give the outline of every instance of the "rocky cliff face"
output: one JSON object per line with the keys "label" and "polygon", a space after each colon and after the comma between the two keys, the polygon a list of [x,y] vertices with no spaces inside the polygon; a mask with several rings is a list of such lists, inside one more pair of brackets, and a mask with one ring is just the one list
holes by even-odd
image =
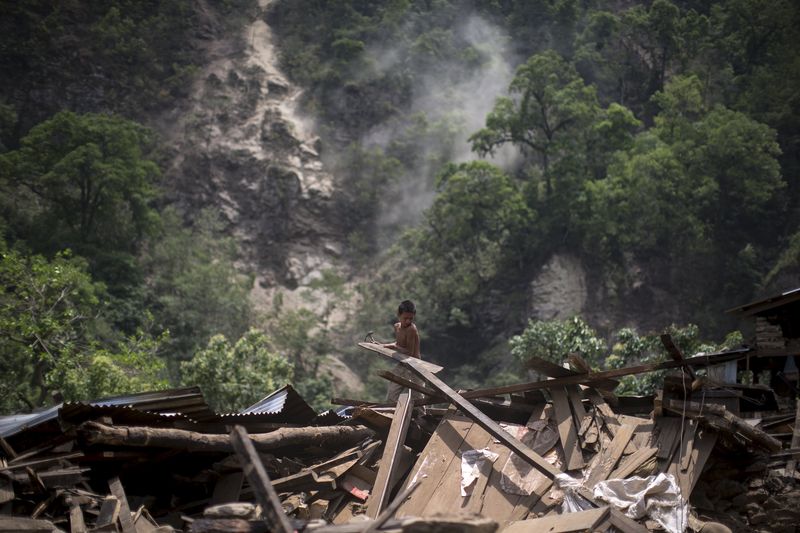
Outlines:
{"label": "rocky cliff face", "polygon": [[167,173],[171,198],[190,213],[206,207],[218,210],[240,243],[248,269],[257,273],[257,280],[262,288],[283,285],[291,288],[307,283],[321,271],[334,265],[341,251],[337,222],[331,211],[336,188],[333,176],[325,171],[320,158],[321,142],[313,134],[312,124],[298,113],[297,103],[301,90],[289,83],[280,70],[271,30],[263,19],[270,0],[259,0],[258,10],[241,35],[229,35],[219,26],[209,5],[199,3],[204,16],[205,28],[202,47],[208,61],[197,77],[188,106],[174,122],[161,124],[174,149],[174,158]]}

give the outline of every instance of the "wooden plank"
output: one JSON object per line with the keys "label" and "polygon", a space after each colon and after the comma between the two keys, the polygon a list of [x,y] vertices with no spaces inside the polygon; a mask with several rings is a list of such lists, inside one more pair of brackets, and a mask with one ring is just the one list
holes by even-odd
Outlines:
{"label": "wooden plank", "polygon": [[685,474],[681,489],[683,496],[688,500],[699,478],[706,463],[712,452],[717,440],[718,436],[717,432],[706,429],[701,429],[695,438],[695,443],[693,449],[692,458],[688,468]]}
{"label": "wooden plank", "polygon": [[680,419],[673,417],[656,418],[656,424],[659,429],[657,443],[658,451],[656,456],[660,459],[667,459],[672,456],[678,442],[678,438],[680,431]]}
{"label": "wooden plank", "polygon": [[441,479],[432,496],[428,501],[420,514],[423,517],[439,514],[462,514],[464,508],[473,497],[480,499],[483,495],[475,492],[470,496],[462,497],[460,493],[461,487],[461,470],[462,454],[470,450],[486,448],[492,440],[491,435],[478,425],[473,424],[455,455],[445,474]]}
{"label": "wooden plank", "polygon": [[[800,399],[796,399],[796,413],[791,444],[789,448],[796,448],[800,447]],[[794,455],[787,461],[786,470],[788,475],[793,477],[796,469],[796,459]]]}
{"label": "wooden plank", "polygon": [[117,522],[119,516],[120,506],[119,500],[113,496],[108,496],[103,500],[96,523],[96,528],[98,528],[113,525]]}
{"label": "wooden plank", "polygon": [[50,457],[34,460],[19,462],[11,461],[7,466],[0,468],[0,472],[12,471],[16,469],[24,469],[30,467],[37,467],[47,465],[53,463],[58,463],[61,461],[83,457],[85,455],[81,452],[72,452],[74,453],[61,454]]}
{"label": "wooden plank", "polygon": [[423,481],[419,480],[416,482],[411,484],[403,490],[401,492],[381,513],[377,518],[364,528],[363,533],[373,533],[379,530],[395,513],[403,502],[412,495],[412,494],[420,485]]}
{"label": "wooden plank", "polygon": [[131,512],[124,489],[118,476],[113,476],[108,482],[111,493],[119,502],[119,520],[123,533],[136,533],[136,529],[133,521]]}
{"label": "wooden plank", "polygon": [[[590,374],[581,374],[569,375],[548,380],[524,383],[464,392],[461,396],[466,399],[545,389],[560,386],[577,384],[594,385],[609,379],[680,367],[684,365],[676,361],[665,361],[597,372]],[[722,354],[711,354],[693,357],[685,360],[685,363],[693,367],[704,367],[726,361],[742,358],[746,352],[742,351],[733,351]]]}
{"label": "wooden plank", "polygon": [[399,396],[391,426],[385,443],[384,450],[373,489],[367,502],[366,514],[372,518],[376,518],[382,511],[385,506],[392,488],[390,482],[397,468],[396,463],[398,455],[405,441],[413,411],[412,397],[409,390],[405,390]]}
{"label": "wooden plank", "polygon": [[[548,377],[555,378],[580,375],[585,375],[589,372],[584,373],[568,369],[556,364],[538,357],[532,357],[527,361],[526,366],[541,373]],[[618,386],[619,382],[615,380],[601,380],[594,384],[605,390],[613,390]]]}
{"label": "wooden plank", "polygon": [[681,460],[680,467],[682,471],[686,471],[688,468],[691,461],[692,454],[692,450],[694,446],[694,439],[699,423],[695,420],[690,419],[686,421],[687,426],[687,430],[684,432],[683,447],[681,451]]}
{"label": "wooden plank", "polygon": [[407,358],[405,364],[433,387],[444,395],[466,415],[485,429],[494,437],[511,448],[517,454],[542,472],[551,479],[561,472],[526,446],[503,430],[499,425],[481,412],[462,396],[457,393],[440,379],[426,369],[424,365],[418,363],[417,359]]}
{"label": "wooden plank", "polygon": [[434,374],[439,372],[444,368],[440,366],[421,359],[411,357],[398,351],[385,348],[379,344],[366,342],[360,342],[358,346],[378,354],[388,359],[403,363],[408,360],[412,360],[416,362],[418,366],[424,368],[425,370]]}
{"label": "wooden plank", "polygon": [[690,376],[692,380],[695,380],[697,376],[692,368],[687,364],[683,355],[679,348],[673,342],[671,335],[667,333],[660,335],[660,340],[673,360],[679,363],[686,371]]}
{"label": "wooden plank", "polygon": [[234,472],[223,476],[219,479],[215,485],[209,505],[211,506],[216,505],[239,502],[244,476],[244,472]]}
{"label": "wooden plank", "polygon": [[456,457],[456,452],[461,446],[467,434],[474,424],[471,420],[450,413],[445,415],[418,459],[409,476],[407,484],[411,484],[415,480],[425,478],[425,484],[418,490],[407,501],[402,504],[398,511],[398,516],[419,516],[422,510],[433,495],[439,483],[453,461],[461,459]]}
{"label": "wooden plank", "polygon": [[[498,454],[498,458],[494,463],[493,467],[488,479],[481,505],[476,511],[476,513],[494,520],[502,527],[503,523],[508,521],[521,497],[520,495],[507,493],[501,486],[502,470],[512,452],[508,447],[500,443],[492,443],[489,445],[489,449]],[[478,502],[474,502],[476,507]]]}
{"label": "wooden plank", "polygon": [[267,523],[272,530],[278,533],[289,533],[294,531],[284,511],[276,492],[249,436],[243,427],[236,425],[230,433],[230,441],[240,459],[243,471],[256,497],[256,501],[260,504]]}
{"label": "wooden plank", "polygon": [[592,403],[612,436],[615,436],[618,430],[621,425],[616,414],[607,403],[603,397],[594,388],[590,387],[584,390],[587,397]]}
{"label": "wooden plank", "polygon": [[634,433],[636,426],[628,424],[624,424],[620,429],[608,448],[602,450],[595,458],[592,463],[589,474],[584,485],[591,491],[597,482],[608,479],[609,474],[611,474]]}
{"label": "wooden plank", "polygon": [[595,529],[595,525],[603,520],[610,513],[610,507],[606,506],[590,510],[550,516],[511,523],[507,528],[502,531],[505,533],[523,533],[536,532],[559,533],[567,533],[589,531],[600,531]]}
{"label": "wooden plank", "polygon": [[615,470],[611,472],[607,479],[624,479],[628,477],[645,464],[656,456],[658,449],[654,447],[642,447],[623,459]]}
{"label": "wooden plank", "polygon": [[577,385],[566,386],[566,390],[574,417],[574,424],[576,428],[581,427],[585,418],[587,417],[587,413],[583,404],[580,391]]}
{"label": "wooden plank", "polygon": [[610,524],[622,533],[648,533],[649,529],[643,525],[636,522],[612,506],[610,509]]}
{"label": "wooden plank", "polygon": [[751,426],[744,420],[729,412],[723,407],[716,405],[703,405],[696,402],[682,402],[678,400],[665,400],[665,409],[680,415],[684,414],[689,417],[697,420],[705,425],[717,430],[724,431],[740,435],[754,443],[772,452],[782,449],[782,443],[765,432]]}
{"label": "wooden plank", "polygon": [[442,396],[435,391],[427,388],[413,381],[388,371],[379,371],[377,375],[389,381],[431,397],[431,399],[439,399],[440,401],[444,401]]}
{"label": "wooden plank", "polygon": [[77,502],[70,498],[69,505],[70,529],[70,533],[87,533],[87,529],[85,523],[83,513],[80,506]]}
{"label": "wooden plank", "polygon": [[576,427],[574,423],[566,391],[563,387],[555,387],[550,390],[553,403],[558,430],[565,456],[565,468],[567,471],[581,469],[586,465],[579,445]]}

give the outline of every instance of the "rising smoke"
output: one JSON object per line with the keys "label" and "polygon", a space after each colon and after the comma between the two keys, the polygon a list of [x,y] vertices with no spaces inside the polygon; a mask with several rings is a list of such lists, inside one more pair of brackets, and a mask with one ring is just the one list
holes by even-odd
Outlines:
{"label": "rising smoke", "polygon": [[[361,143],[367,147],[377,146],[387,151],[400,142],[408,144],[408,136],[419,132],[411,129],[422,122],[429,126],[423,141],[415,145],[418,151],[400,182],[392,185],[381,198],[381,207],[378,222],[379,245],[384,246],[394,241],[397,231],[416,224],[433,201],[435,193],[435,177],[445,162],[463,162],[479,158],[472,152],[468,137],[484,126],[486,116],[491,110],[497,97],[506,94],[513,75],[514,58],[508,48],[509,38],[502,30],[477,15],[469,15],[451,29],[453,40],[468,45],[464,48],[472,59],[466,65],[462,55],[458,61],[422,61],[409,65],[401,65],[410,55],[397,47],[368,47],[367,52],[372,58],[377,69],[385,73],[397,68],[410,67],[414,74],[410,109],[404,118],[377,126],[362,137]],[[490,160],[502,168],[509,169],[520,159],[517,150],[510,146],[496,152]],[[417,35],[413,28],[408,28],[408,34]]]}

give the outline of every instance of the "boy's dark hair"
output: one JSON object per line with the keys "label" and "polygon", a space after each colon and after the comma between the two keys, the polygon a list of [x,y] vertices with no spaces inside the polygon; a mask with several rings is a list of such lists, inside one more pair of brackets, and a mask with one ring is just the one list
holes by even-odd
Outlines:
{"label": "boy's dark hair", "polygon": [[407,312],[411,313],[416,314],[416,310],[415,305],[411,300],[407,300],[400,302],[398,309],[398,315]]}

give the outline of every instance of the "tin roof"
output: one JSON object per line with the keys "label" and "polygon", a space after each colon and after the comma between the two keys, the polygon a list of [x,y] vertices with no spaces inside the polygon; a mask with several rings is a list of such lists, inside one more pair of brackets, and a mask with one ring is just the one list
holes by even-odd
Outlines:
{"label": "tin roof", "polygon": [[771,310],[800,300],[800,288],[795,288],[779,294],[726,310],[725,312],[731,314],[738,314],[744,316],[750,316],[758,314],[762,312]]}
{"label": "tin roof", "polygon": [[254,404],[240,411],[237,415],[265,415],[262,421],[290,421],[295,423],[304,424],[309,422],[317,415],[314,410],[291,385],[287,384]]}
{"label": "tin roof", "polygon": [[109,416],[130,421],[138,417],[143,422],[154,422],[163,417],[186,417],[195,420],[203,420],[218,417],[207,405],[199,387],[185,387],[125,395],[85,402],[73,402],[63,403],[34,413],[18,414],[0,417],[0,437],[6,438],[57,419],[60,417],[71,420],[79,418],[82,413],[90,416]]}

